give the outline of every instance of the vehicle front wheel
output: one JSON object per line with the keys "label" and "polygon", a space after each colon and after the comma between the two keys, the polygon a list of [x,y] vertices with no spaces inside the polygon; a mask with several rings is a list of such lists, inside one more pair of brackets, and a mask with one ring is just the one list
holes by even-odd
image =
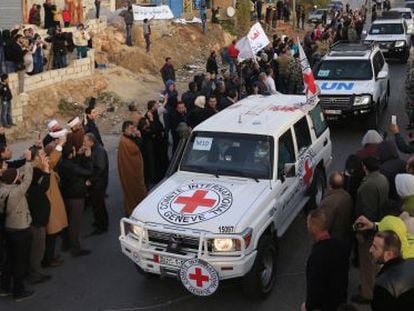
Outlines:
{"label": "vehicle front wheel", "polygon": [[408,61],[410,55],[410,51],[408,48],[408,50],[404,52],[401,56],[400,60],[402,64],[406,64]]}
{"label": "vehicle front wheel", "polygon": [[319,207],[325,193],[327,185],[326,180],[326,176],[325,171],[321,168],[317,168],[315,172],[314,178],[310,189],[310,198],[308,202],[305,207],[305,212],[306,214],[310,211]]}
{"label": "vehicle front wheel", "polygon": [[379,112],[378,108],[374,108],[368,117],[366,125],[368,130],[371,129],[377,130],[378,129],[379,121]]}
{"label": "vehicle front wheel", "polygon": [[264,299],[269,295],[275,283],[276,269],[276,260],[277,254],[275,238],[270,236],[269,233],[261,237],[258,244],[257,253],[254,263],[250,271],[243,277],[243,290],[251,299]]}

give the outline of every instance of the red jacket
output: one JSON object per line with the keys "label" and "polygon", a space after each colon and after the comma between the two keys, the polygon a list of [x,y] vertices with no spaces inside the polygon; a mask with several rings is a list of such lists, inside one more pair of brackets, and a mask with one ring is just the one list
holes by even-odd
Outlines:
{"label": "red jacket", "polygon": [[69,10],[64,10],[62,16],[63,14],[63,21],[66,22],[70,22],[71,20],[71,14]]}
{"label": "red jacket", "polygon": [[232,58],[237,58],[239,54],[239,50],[236,48],[234,44],[231,44],[228,48],[228,56]]}

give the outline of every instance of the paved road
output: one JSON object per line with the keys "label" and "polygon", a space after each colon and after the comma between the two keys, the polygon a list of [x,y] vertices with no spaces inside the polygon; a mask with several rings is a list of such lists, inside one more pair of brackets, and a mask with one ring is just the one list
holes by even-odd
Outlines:
{"label": "paved road", "polygon": [[[0,299],[0,311],[42,311],[137,310],[255,310],[278,310],[282,311],[297,310],[305,296],[305,264],[310,248],[310,241],[306,233],[305,220],[303,215],[299,215],[293,224],[280,241],[280,254],[277,277],[277,283],[270,297],[264,302],[252,302],[243,297],[238,283],[233,281],[222,283],[219,290],[214,296],[203,299],[189,295],[177,281],[170,279],[146,278],[138,274],[129,260],[121,254],[118,241],[119,228],[118,223],[122,215],[122,197],[116,169],[116,151],[117,137],[107,136],[104,140],[109,151],[111,166],[108,204],[111,222],[110,231],[105,235],[97,237],[85,237],[83,245],[93,251],[89,257],[73,259],[66,254],[62,254],[65,260],[65,266],[48,270],[53,276],[52,281],[35,287],[36,295],[33,299],[17,304],[7,299]],[[348,123],[332,127],[332,135],[334,151],[334,160],[331,169],[342,169],[347,155],[358,149],[364,131],[362,122]],[[406,119],[403,108],[404,92],[403,80],[407,69],[406,65],[390,62],[391,70],[391,99],[389,107],[381,121],[382,129],[386,128],[392,114],[396,114],[399,122],[405,125]],[[358,284],[356,270],[351,270],[350,294],[355,293]],[[89,209],[86,214],[83,230],[85,234],[90,231],[91,214]]]}
{"label": "paved road", "polygon": [[[226,310],[230,308],[240,310],[297,310],[305,295],[305,279],[304,272],[306,259],[310,249],[310,242],[306,233],[304,216],[300,215],[280,241],[280,256],[278,270],[278,281],[270,297],[265,302],[250,302],[243,297],[237,282],[227,282],[222,284],[217,294],[205,299],[190,296],[175,279],[147,279],[138,274],[130,262],[120,252],[118,241],[118,221],[122,216],[122,198],[115,163],[117,137],[107,136],[105,140],[110,156],[111,166],[108,204],[110,211],[111,225],[109,233],[103,236],[85,238],[84,246],[93,250],[91,255],[84,258],[74,259],[64,253],[65,263],[63,267],[49,270],[53,275],[53,280],[49,283],[36,286],[36,297],[31,300],[17,304],[5,299],[0,299],[0,310],[21,311],[94,310]],[[360,139],[364,132],[362,123],[353,122],[335,126],[332,130],[332,137],[334,145],[334,161],[331,169],[342,169],[346,156],[360,147]],[[383,129],[389,123],[391,114],[396,114],[399,122],[406,123],[406,118],[403,112],[403,81],[407,66],[391,62],[391,100],[388,110],[381,120]],[[91,211],[87,211],[83,230],[85,234],[90,231]],[[356,272],[352,270],[350,292],[355,294],[357,283]]]}

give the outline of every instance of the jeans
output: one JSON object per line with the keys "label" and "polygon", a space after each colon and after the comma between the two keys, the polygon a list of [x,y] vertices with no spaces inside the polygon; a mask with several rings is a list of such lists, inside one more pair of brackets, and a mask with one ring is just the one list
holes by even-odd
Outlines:
{"label": "jeans", "polygon": [[95,3],[96,11],[96,15],[95,15],[97,20],[98,18],[99,20],[100,12],[100,3],[98,2],[99,3]]}
{"label": "jeans", "polygon": [[151,46],[150,38],[150,34],[145,34],[144,37],[146,44],[146,51],[149,52],[150,52],[150,44]]}
{"label": "jeans", "polygon": [[67,66],[67,62],[66,55],[64,54],[54,54],[54,69],[65,68]]}
{"label": "jeans", "polygon": [[5,61],[6,71],[6,73],[11,74],[9,73],[14,73],[16,71],[15,64],[14,62],[10,61]]}
{"label": "jeans", "polygon": [[2,47],[0,47],[0,74],[1,76],[4,72],[3,68],[4,58],[4,48]]}
{"label": "jeans", "polygon": [[33,63],[34,67],[33,72],[34,74],[43,72],[44,67],[43,64],[43,57],[42,52],[40,48],[38,48],[33,56],[34,64]]}
{"label": "jeans", "polygon": [[132,24],[127,24],[126,27],[126,43],[128,46],[132,46],[133,45],[132,42]]}
{"label": "jeans", "polygon": [[90,197],[92,205],[96,229],[106,231],[108,228],[108,216],[106,207],[105,202],[105,195],[106,191],[104,190],[99,190],[91,189],[90,193]]}
{"label": "jeans", "polygon": [[202,31],[205,35],[206,31],[206,22],[204,19],[202,22]]}
{"label": "jeans", "polygon": [[23,230],[5,231],[6,243],[6,261],[3,273],[1,277],[1,289],[7,291],[13,290],[13,294],[17,295],[25,290],[24,283],[24,279],[28,269],[30,249],[31,239],[31,233],[29,228]]}
{"label": "jeans", "polygon": [[87,56],[88,47],[86,46],[78,46],[76,47],[77,53],[77,58],[79,59],[86,58]]}
{"label": "jeans", "polygon": [[65,204],[67,211],[69,226],[67,232],[72,253],[75,253],[81,250],[81,247],[79,239],[82,221],[82,218],[85,205],[85,198],[80,198],[78,199],[65,199]]}
{"label": "jeans", "polygon": [[1,122],[3,126],[7,126],[12,124],[11,109],[11,101],[2,101],[1,104]]}
{"label": "jeans", "polygon": [[29,272],[31,277],[37,277],[41,275],[41,263],[44,256],[45,251],[46,239],[46,227],[36,227],[32,226],[31,229],[32,238],[30,256],[30,263]]}
{"label": "jeans", "polygon": [[235,58],[229,57],[229,65],[230,75],[236,74],[237,69],[236,65],[237,59]]}

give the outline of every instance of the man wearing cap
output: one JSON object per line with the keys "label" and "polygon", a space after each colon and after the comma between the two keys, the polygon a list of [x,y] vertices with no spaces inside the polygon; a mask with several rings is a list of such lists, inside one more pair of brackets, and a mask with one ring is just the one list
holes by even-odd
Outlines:
{"label": "man wearing cap", "polygon": [[61,129],[61,128],[58,121],[55,119],[51,119],[53,120],[49,121],[48,126],[47,124],[48,133],[44,138],[42,142],[43,142],[43,147],[45,147],[50,143],[53,141],[53,137],[50,134],[50,133],[58,130]]}
{"label": "man wearing cap", "polygon": [[28,204],[26,198],[26,193],[31,183],[32,179],[33,169],[31,161],[31,154],[30,150],[26,150],[25,155],[26,162],[23,174],[20,174],[18,170],[14,168],[9,168],[3,171],[1,178],[2,185],[0,188],[0,215],[5,218],[4,225],[4,233],[6,241],[6,261],[1,278],[1,287],[0,292],[2,296],[12,295],[16,302],[33,296],[34,292],[26,289],[24,285],[24,279],[28,270],[31,236],[30,227],[32,220]]}
{"label": "man wearing cap", "polygon": [[71,129],[71,130],[70,134],[69,132],[67,138],[67,144],[72,144],[75,148],[77,153],[79,151],[83,144],[83,139],[85,132],[83,128],[79,117],[75,117],[68,121],[68,125]]}

